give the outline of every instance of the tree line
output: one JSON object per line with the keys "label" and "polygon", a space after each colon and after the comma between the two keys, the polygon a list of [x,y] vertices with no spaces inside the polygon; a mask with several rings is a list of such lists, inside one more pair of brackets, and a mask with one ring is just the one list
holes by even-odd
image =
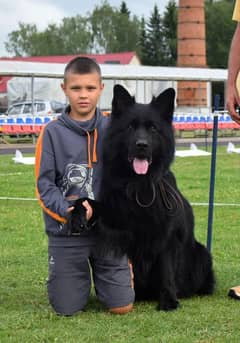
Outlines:
{"label": "tree line", "polygon": [[[84,16],[78,15],[71,17],[65,17],[60,24],[49,24],[45,30],[39,32],[35,24],[18,23],[18,28],[8,34],[8,39],[5,45],[7,51],[16,56],[36,56],[57,55],[111,53],[129,51],[136,51],[143,65],[162,66],[175,66],[177,62],[177,6],[175,0],[170,0],[164,10],[163,15],[156,4],[151,12],[149,18],[142,17],[140,18],[130,12],[125,1],[122,2],[119,8],[112,6],[105,0],[101,4],[94,7],[93,11]],[[209,67],[220,68],[226,68],[231,40],[236,24],[232,20],[233,0],[205,0],[207,63]]]}

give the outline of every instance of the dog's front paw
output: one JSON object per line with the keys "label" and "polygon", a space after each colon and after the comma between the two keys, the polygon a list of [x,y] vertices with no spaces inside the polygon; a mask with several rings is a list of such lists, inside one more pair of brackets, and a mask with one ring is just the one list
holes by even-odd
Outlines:
{"label": "dog's front paw", "polygon": [[162,298],[157,307],[157,310],[168,311],[176,310],[180,305],[179,301],[177,299],[168,297],[169,298]]}
{"label": "dog's front paw", "polygon": [[74,206],[74,210],[68,214],[68,222],[67,224],[69,229],[69,234],[72,235],[78,235],[83,232],[88,230],[88,225],[86,217],[86,209],[82,204],[84,200],[84,199],[79,198],[81,199],[77,199],[73,205]]}

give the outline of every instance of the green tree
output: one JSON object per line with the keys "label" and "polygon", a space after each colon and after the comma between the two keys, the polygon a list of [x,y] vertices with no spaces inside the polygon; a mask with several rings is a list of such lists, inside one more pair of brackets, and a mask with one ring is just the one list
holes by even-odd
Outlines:
{"label": "green tree", "polygon": [[115,28],[115,32],[117,44],[117,51],[119,52],[130,51],[134,51],[138,50],[137,44],[138,40],[139,33],[140,23],[137,17],[133,15],[133,18],[128,17],[127,15],[120,12],[121,13],[118,13],[116,17]]}
{"label": "green tree", "polygon": [[165,59],[164,58],[164,43],[163,34],[162,19],[159,12],[157,5],[155,5],[152,13],[150,17],[149,22],[147,22],[147,35],[146,46],[148,53],[148,64],[151,65],[155,66],[159,65],[163,65]]}
{"label": "green tree", "polygon": [[72,17],[64,18],[60,27],[60,32],[63,42],[63,49],[65,53],[70,54],[86,53],[90,53],[92,49],[92,36],[91,27],[89,24],[89,17],[83,17],[79,15]]}
{"label": "green tree", "polygon": [[120,6],[120,13],[123,14],[127,15],[128,19],[130,17],[130,13],[129,9],[128,9],[125,1],[122,1],[121,5]]}
{"label": "green tree", "polygon": [[207,57],[207,62],[209,67],[220,68],[227,68],[229,50],[232,38],[236,23],[232,21],[233,1],[228,0],[212,1],[209,0],[205,2],[206,24],[206,35]]}
{"label": "green tree", "polygon": [[117,51],[117,43],[115,35],[115,27],[117,10],[109,5],[107,1],[105,1],[99,6],[95,7],[90,18],[91,22],[93,41],[94,50],[98,53],[106,53],[113,52]]}
{"label": "green tree", "polygon": [[64,18],[60,25],[50,24],[43,32],[38,32],[36,25],[34,25],[19,23],[19,30],[14,31],[8,35],[9,40],[5,45],[7,51],[17,56],[21,56],[58,55],[68,54],[87,53],[91,51],[92,45],[92,34],[90,29],[88,26],[88,19],[77,15],[76,17]]}
{"label": "green tree", "polygon": [[177,55],[177,8],[176,4],[174,0],[170,0],[164,12],[163,17],[160,16],[157,6],[154,6],[153,12],[147,23],[144,17],[142,18],[140,28],[138,45],[139,49],[138,50],[140,59],[142,64],[147,65],[165,65],[167,66],[176,65]]}
{"label": "green tree", "polygon": [[8,42],[5,43],[5,47],[8,52],[17,56],[31,55],[32,51],[32,45],[37,34],[37,28],[35,24],[26,24],[19,22],[19,29],[15,30],[8,34]]}
{"label": "green tree", "polygon": [[140,26],[140,30],[138,44],[138,50],[140,59],[142,64],[144,65],[148,65],[149,62],[148,57],[148,46],[146,29],[146,25],[144,17],[142,17],[141,20]]}
{"label": "green tree", "polygon": [[48,55],[61,55],[64,53],[63,44],[64,36],[61,36],[59,27],[55,24],[50,24],[46,29],[46,30],[42,32],[38,32],[38,33],[34,35],[33,40],[31,55],[35,56]]}
{"label": "green tree", "polygon": [[140,26],[140,22],[138,18],[134,15],[135,16],[131,17],[131,13],[127,7],[126,2],[122,0],[119,13],[117,17],[116,28],[116,38],[118,42],[119,46],[119,51],[134,51],[138,50],[137,44],[139,33]]}
{"label": "green tree", "polygon": [[108,53],[112,52],[131,51],[136,49],[136,44],[138,39],[139,29],[140,22],[136,16],[130,17],[130,13],[126,7],[126,5],[122,5],[120,10],[117,9],[110,6],[107,1],[104,1],[101,6],[96,6],[91,16],[91,22],[93,34],[93,49],[98,52]]}
{"label": "green tree", "polygon": [[166,7],[165,11],[164,11],[162,23],[163,27],[163,32],[165,51],[165,65],[172,66],[176,65],[177,57],[177,8],[176,4],[174,0],[170,0]]}

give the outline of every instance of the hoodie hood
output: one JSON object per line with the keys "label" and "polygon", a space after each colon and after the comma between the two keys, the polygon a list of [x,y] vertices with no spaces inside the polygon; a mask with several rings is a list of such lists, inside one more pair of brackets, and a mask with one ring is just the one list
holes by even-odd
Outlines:
{"label": "hoodie hood", "polygon": [[69,116],[70,110],[70,106],[67,106],[65,110],[58,118],[59,121],[65,126],[76,132],[81,135],[87,135],[87,132],[91,133],[95,130],[98,124],[101,114],[100,110],[98,108],[96,109],[94,117],[89,120],[85,121],[78,121],[74,120]]}
{"label": "hoodie hood", "polygon": [[90,120],[84,121],[78,121],[74,120],[69,116],[70,110],[70,106],[67,106],[64,112],[58,118],[59,122],[63,125],[74,131],[78,134],[82,136],[86,136],[87,137],[88,161],[88,167],[92,169],[92,163],[96,163],[97,161],[97,145],[98,133],[97,129],[98,123],[100,119],[101,114],[100,110],[96,107],[95,115]]}

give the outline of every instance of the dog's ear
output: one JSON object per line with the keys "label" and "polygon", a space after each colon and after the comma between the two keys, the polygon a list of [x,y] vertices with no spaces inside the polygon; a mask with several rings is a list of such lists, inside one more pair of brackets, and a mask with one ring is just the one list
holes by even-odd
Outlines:
{"label": "dog's ear", "polygon": [[135,98],[130,95],[126,89],[122,86],[118,84],[114,86],[113,92],[112,109],[112,113],[114,114],[118,114],[122,112],[123,110],[132,105],[135,103]]}
{"label": "dog's ear", "polygon": [[158,97],[153,97],[151,103],[154,107],[156,107],[160,110],[161,116],[167,120],[167,121],[172,122],[174,109],[175,103],[175,90],[172,88],[168,88],[157,96]]}

